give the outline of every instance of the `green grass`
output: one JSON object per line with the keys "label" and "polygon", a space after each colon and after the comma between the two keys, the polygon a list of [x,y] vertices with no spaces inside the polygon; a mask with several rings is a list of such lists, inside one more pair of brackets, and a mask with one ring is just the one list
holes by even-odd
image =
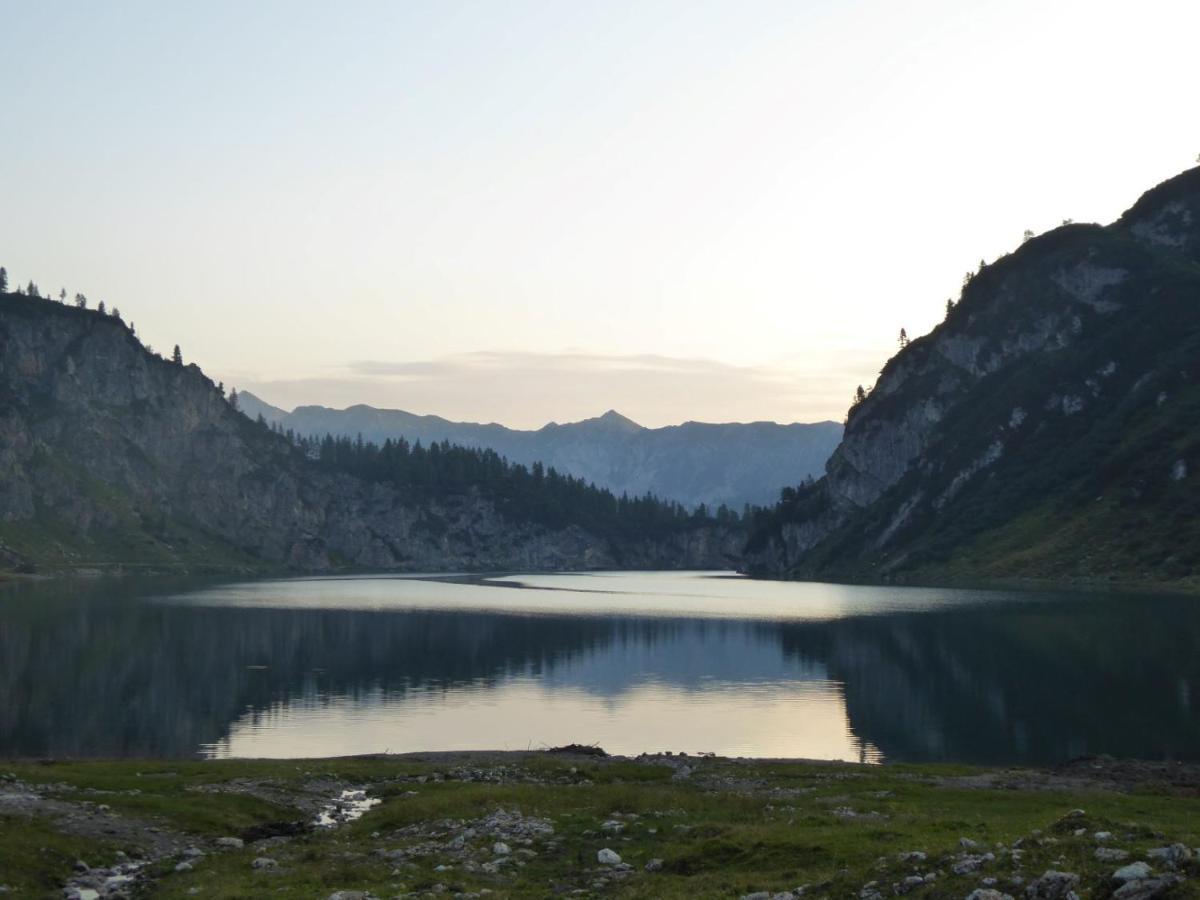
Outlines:
{"label": "green grass", "polygon": [[[503,783],[457,780],[451,763],[398,758],[157,763],[128,761],[0,765],[0,769],[65,800],[86,798],[111,805],[114,813],[185,833],[199,843],[257,825],[306,817],[304,786],[318,780],[364,786],[383,802],[358,821],[331,831],[312,831],[278,846],[209,853],[191,872],[175,873],[173,859],[160,862],[148,897],[185,897],[196,886],[208,897],[324,897],[336,890],[368,890],[384,898],[443,884],[449,892],[491,889],[496,897],[547,897],[557,892],[592,888],[597,850],[610,846],[637,870],[625,882],[611,882],[598,893],[622,897],[735,897],[758,889],[775,891],[827,882],[814,896],[849,897],[873,879],[886,886],[912,872],[896,855],[916,849],[930,854],[919,870],[944,872],[936,882],[911,893],[916,897],[965,897],[985,875],[1010,878],[1013,865],[1002,860],[977,875],[954,876],[948,866],[963,836],[988,847],[1027,840],[1022,874],[1034,877],[1049,867],[1074,871],[1085,877],[1084,898],[1107,896],[1106,875],[1114,866],[1094,860],[1091,833],[1102,828],[1122,835],[1120,846],[1137,854],[1168,842],[1200,847],[1200,799],[1147,788],[1123,792],[977,786],[983,770],[943,766],[880,767],[703,760],[693,779],[676,782],[663,764],[536,756],[471,761],[469,768],[506,767]],[[537,855],[502,875],[466,871],[448,851],[413,857],[407,867],[375,852],[441,841],[499,808],[551,820],[555,835],[532,845]],[[41,819],[34,828],[12,828],[0,817],[0,882],[40,890],[66,876],[85,848]],[[599,826],[618,812],[627,826],[621,835],[603,834]],[[278,860],[278,869],[256,872],[249,863],[262,854]],[[1175,889],[1172,897],[1198,897],[1199,876]],[[233,789],[248,786],[273,792],[272,802]],[[471,842],[485,862],[492,839],[481,836]],[[652,857],[664,860],[661,872],[641,871]],[[869,815],[848,818],[834,811],[847,808]],[[1083,818],[1062,818],[1078,807],[1087,811]],[[414,780],[445,772],[446,780]]]}

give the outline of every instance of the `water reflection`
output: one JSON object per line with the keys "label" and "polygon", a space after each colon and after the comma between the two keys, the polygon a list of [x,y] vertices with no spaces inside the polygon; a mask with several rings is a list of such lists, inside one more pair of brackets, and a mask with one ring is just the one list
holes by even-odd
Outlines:
{"label": "water reflection", "polygon": [[546,576],[518,579],[531,587],[389,579],[310,579],[229,586],[155,582],[21,583],[0,589],[0,756],[238,755],[297,756],[452,748],[515,748],[591,741],[617,752],[663,749],[774,756],[1038,763],[1098,752],[1147,757],[1200,758],[1200,711],[1196,706],[1200,605],[1188,598],[1021,595],[775,584],[654,572],[632,576]]}

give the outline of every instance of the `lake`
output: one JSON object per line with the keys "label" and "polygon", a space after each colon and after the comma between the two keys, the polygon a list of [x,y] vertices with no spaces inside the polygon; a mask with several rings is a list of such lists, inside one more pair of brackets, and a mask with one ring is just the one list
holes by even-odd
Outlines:
{"label": "lake", "polygon": [[166,579],[15,582],[0,586],[0,757],[126,756],[291,757],[449,749],[527,749],[581,742],[624,754],[653,751],[874,761],[956,761],[1042,764],[1099,753],[1156,759],[1200,759],[1200,600],[1181,596],[952,590],[755,581],[724,573],[593,573],[556,575],[332,577],[223,583]]}

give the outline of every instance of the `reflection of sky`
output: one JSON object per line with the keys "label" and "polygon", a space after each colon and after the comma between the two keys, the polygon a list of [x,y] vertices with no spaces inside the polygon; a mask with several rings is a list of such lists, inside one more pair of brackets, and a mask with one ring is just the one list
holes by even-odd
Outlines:
{"label": "reflection of sky", "polygon": [[[772,755],[838,759],[876,758],[877,750],[863,748],[850,731],[841,685],[831,680],[823,663],[784,655],[776,631],[762,627],[764,618],[830,618],[846,611],[877,612],[896,604],[876,592],[830,585],[782,585],[697,573],[603,573],[594,575],[511,576],[480,583],[392,578],[309,579],[236,585],[171,598],[172,603],[278,608],[489,610],[498,614],[621,614],[690,615],[652,630],[616,628],[610,638],[569,654],[547,648],[553,658],[511,666],[496,682],[388,692],[376,689],[349,695],[321,691],[313,682],[300,697],[244,714],[231,728],[228,737],[205,751],[218,756],[306,756],[440,748],[505,749],[593,741],[616,753],[671,749],[739,755]],[[971,601],[941,592],[909,592],[907,608]]]}
{"label": "reflection of sky", "polygon": [[828,682],[725,684],[700,692],[682,692],[670,686],[648,681],[621,697],[607,697],[572,688],[550,687],[540,680],[518,677],[493,688],[475,684],[446,691],[427,690],[395,700],[377,692],[352,699],[309,696],[240,718],[225,739],[202,749],[208,756],[289,758],[440,749],[523,749],[577,743],[595,743],[612,753],[633,754],[663,750],[715,753],[732,756],[797,757],[878,761],[879,751],[863,744],[852,734],[839,685]]}
{"label": "reflection of sky", "polygon": [[309,609],[379,610],[394,609],[478,610],[536,614],[636,615],[785,620],[823,620],[906,611],[915,612],[1022,598],[1022,594],[973,590],[838,585],[806,582],[775,582],[747,579],[732,574],[651,572],[500,576],[480,581],[441,579],[430,576],[369,576],[301,579],[244,583],[173,596],[168,602],[193,605]]}

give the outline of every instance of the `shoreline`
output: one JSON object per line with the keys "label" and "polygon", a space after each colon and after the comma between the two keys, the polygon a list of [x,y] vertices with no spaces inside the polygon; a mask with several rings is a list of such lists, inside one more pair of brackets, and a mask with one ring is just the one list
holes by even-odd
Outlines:
{"label": "shoreline", "polygon": [[153,568],[142,571],[128,564],[114,564],[113,569],[95,566],[32,572],[0,570],[0,583],[67,581],[88,579],[167,578],[206,578],[239,580],[298,579],[319,577],[390,576],[424,575],[431,578],[476,577],[529,574],[546,575],[566,575],[602,572],[723,572],[755,581],[838,584],[846,586],[1036,592],[1060,591],[1074,593],[1141,594],[1200,596],[1200,580],[1168,581],[1153,580],[1055,579],[1013,577],[974,578],[940,577],[878,580],[848,577],[799,578],[766,576],[728,568],[700,569],[655,569],[631,568],[490,570],[431,572],[391,569],[346,568],[321,571],[299,571],[282,568],[246,569],[221,567],[184,569]]}

